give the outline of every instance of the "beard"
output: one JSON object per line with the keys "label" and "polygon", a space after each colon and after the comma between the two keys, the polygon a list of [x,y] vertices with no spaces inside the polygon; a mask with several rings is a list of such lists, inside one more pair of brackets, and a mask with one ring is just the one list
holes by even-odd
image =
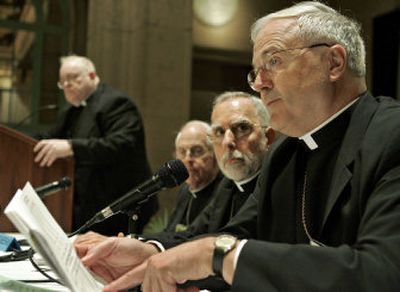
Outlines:
{"label": "beard", "polygon": [[[236,149],[232,151],[223,154],[223,156],[218,160],[218,164],[222,173],[228,178],[237,182],[239,182],[251,177],[252,176],[257,173],[261,166],[264,153],[266,153],[258,146],[257,152],[253,153],[244,154],[244,153]],[[232,159],[236,160],[232,163],[227,162]]]}

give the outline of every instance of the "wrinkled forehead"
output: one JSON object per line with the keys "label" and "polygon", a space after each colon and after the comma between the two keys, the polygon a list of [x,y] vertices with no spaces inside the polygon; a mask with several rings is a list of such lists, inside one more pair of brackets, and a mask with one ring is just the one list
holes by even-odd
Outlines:
{"label": "wrinkled forehead", "polygon": [[188,127],[190,128],[186,128],[177,136],[176,141],[176,148],[185,148],[195,146],[207,146],[207,139],[208,139],[206,131],[202,129],[199,129],[195,127]]}
{"label": "wrinkled forehead", "polygon": [[215,106],[211,116],[211,121],[212,127],[219,126],[225,126],[234,123],[242,121],[258,122],[258,118],[256,108],[252,101],[248,99],[244,98],[237,98],[235,99],[231,99],[220,103]]}
{"label": "wrinkled forehead", "polygon": [[265,22],[262,28],[260,28],[256,37],[254,40],[253,51],[253,62],[259,57],[287,47],[296,46],[300,44],[300,41],[297,36],[297,33],[299,29],[297,18],[289,17],[291,18],[272,18]]}
{"label": "wrinkled forehead", "polygon": [[80,62],[76,60],[68,60],[70,61],[65,61],[61,66],[60,70],[60,74],[75,74],[83,72],[87,70],[84,65]]}

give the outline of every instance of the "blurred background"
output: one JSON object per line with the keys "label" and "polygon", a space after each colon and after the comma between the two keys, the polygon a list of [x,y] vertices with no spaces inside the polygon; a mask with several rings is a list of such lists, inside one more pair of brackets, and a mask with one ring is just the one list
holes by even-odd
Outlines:
{"label": "blurred background", "polygon": [[[71,53],[89,56],[94,62],[101,80],[127,93],[137,104],[144,118],[148,156],[153,170],[172,157],[176,132],[188,119],[208,120],[214,95],[227,90],[239,90],[251,92],[246,81],[247,72],[251,69],[251,57],[252,49],[249,37],[250,26],[258,18],[269,12],[291,5],[293,1],[279,0],[0,0],[0,123],[29,134],[49,127],[56,120],[59,109],[65,105],[64,99],[56,84],[58,80],[59,57]],[[387,95],[400,98],[400,0],[330,0],[325,2],[361,22],[367,49],[367,80],[370,91],[376,95]],[[164,195],[159,197],[164,210],[172,207],[175,201]]]}

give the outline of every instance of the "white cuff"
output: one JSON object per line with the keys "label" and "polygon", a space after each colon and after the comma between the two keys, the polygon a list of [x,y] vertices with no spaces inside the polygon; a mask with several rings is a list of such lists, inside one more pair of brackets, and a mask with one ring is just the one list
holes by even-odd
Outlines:
{"label": "white cuff", "polygon": [[233,268],[234,272],[236,269],[236,268],[239,256],[242,250],[242,249],[247,242],[248,240],[246,239],[244,239],[240,241],[236,249],[234,257]]}
{"label": "white cuff", "polygon": [[145,241],[145,243],[153,244],[160,252],[164,252],[166,250],[163,245],[159,242],[154,240],[147,240],[149,241]]}

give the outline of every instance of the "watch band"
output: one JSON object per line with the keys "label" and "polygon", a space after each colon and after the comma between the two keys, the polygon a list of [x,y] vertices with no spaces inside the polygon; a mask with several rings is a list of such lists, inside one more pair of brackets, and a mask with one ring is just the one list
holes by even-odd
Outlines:
{"label": "watch band", "polygon": [[223,261],[225,254],[225,253],[222,249],[215,247],[214,250],[213,255],[212,268],[215,275],[222,278],[223,277],[222,272],[223,265]]}
{"label": "watch band", "polygon": [[214,248],[212,264],[212,268],[215,275],[219,277],[223,278],[222,269],[223,271],[223,262],[225,255],[229,252],[235,247],[237,240],[237,238],[231,235],[227,234],[222,234],[217,237],[214,242]]}

